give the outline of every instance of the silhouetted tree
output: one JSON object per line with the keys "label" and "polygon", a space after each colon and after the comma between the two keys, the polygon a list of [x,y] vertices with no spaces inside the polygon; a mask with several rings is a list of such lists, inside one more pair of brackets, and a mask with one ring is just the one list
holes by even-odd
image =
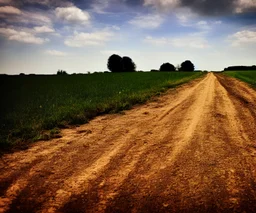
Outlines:
{"label": "silhouetted tree", "polygon": [[194,71],[195,67],[194,69],[194,65],[191,61],[187,60],[185,61],[181,64],[180,71]]}
{"label": "silhouetted tree", "polygon": [[113,72],[122,72],[123,68],[122,63],[122,57],[118,55],[114,54],[109,57],[107,66],[110,71]]}
{"label": "silhouetted tree", "polygon": [[122,59],[123,72],[134,72],[136,70],[136,66],[135,64],[130,57],[124,56]]}
{"label": "silhouetted tree", "polygon": [[252,70],[256,70],[256,66],[254,65],[252,66],[231,66],[224,69],[224,71],[245,71]]}
{"label": "silhouetted tree", "polygon": [[67,72],[63,70],[58,70],[57,73],[57,75],[67,75]]}
{"label": "silhouetted tree", "polygon": [[159,71],[176,71],[175,67],[173,67],[175,66],[169,63],[163,63],[160,67]]}
{"label": "silhouetted tree", "polygon": [[136,66],[132,59],[129,57],[125,56],[122,58],[121,56],[114,54],[110,56],[108,60],[108,65],[107,63],[108,69],[112,72],[134,72],[136,70]]}

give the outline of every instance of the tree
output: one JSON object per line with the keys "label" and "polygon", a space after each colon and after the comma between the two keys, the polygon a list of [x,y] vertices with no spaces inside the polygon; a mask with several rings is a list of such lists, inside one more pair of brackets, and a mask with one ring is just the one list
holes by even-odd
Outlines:
{"label": "tree", "polygon": [[58,70],[57,73],[57,75],[67,75],[67,72],[63,70]]}
{"label": "tree", "polygon": [[194,69],[194,64],[189,60],[184,61],[181,65],[180,70],[181,71],[194,71],[195,67]]}
{"label": "tree", "polygon": [[135,72],[136,68],[136,65],[135,64],[130,57],[124,56],[122,59],[123,72]]}
{"label": "tree", "polygon": [[113,72],[122,72],[123,68],[122,63],[122,57],[118,55],[114,54],[109,57],[107,66],[110,71]]}
{"label": "tree", "polygon": [[245,71],[252,70],[256,70],[256,66],[254,65],[252,66],[231,66],[224,69],[224,71]]}
{"label": "tree", "polygon": [[175,66],[169,63],[163,63],[160,67],[159,71],[176,71],[175,67],[173,67]]}

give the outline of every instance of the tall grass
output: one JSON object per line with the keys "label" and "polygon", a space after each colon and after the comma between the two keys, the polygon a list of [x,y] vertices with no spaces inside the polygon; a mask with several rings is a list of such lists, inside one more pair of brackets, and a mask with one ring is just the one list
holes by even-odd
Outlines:
{"label": "tall grass", "polygon": [[139,103],[143,103],[151,97],[160,93],[171,87],[173,87],[203,75],[198,72],[178,72],[166,73],[162,72],[148,73],[136,72],[138,73],[101,73],[86,75],[48,76],[0,76],[0,90],[2,93],[0,111],[0,148],[4,148],[26,142],[37,140],[41,138],[45,130],[51,130],[57,127],[63,127],[68,125],[85,123],[95,116],[103,113],[116,112],[121,110],[128,109],[133,105]]}
{"label": "tall grass", "polygon": [[229,76],[234,77],[241,80],[246,82],[250,84],[255,87],[256,87],[256,71],[226,71],[228,72],[224,72],[224,74]]}

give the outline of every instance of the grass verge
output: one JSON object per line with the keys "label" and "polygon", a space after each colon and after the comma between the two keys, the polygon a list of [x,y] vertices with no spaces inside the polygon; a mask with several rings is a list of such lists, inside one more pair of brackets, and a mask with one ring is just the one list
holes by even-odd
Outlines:
{"label": "grass verge", "polygon": [[241,80],[247,83],[248,83],[254,87],[256,87],[256,71],[228,71],[224,72],[225,75],[233,77]]}

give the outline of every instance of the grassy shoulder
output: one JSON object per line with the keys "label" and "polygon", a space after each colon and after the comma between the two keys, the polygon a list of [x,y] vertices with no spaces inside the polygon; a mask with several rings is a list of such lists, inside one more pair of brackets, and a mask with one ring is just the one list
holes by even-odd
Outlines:
{"label": "grassy shoulder", "polygon": [[3,93],[0,109],[0,150],[3,150],[18,147],[25,147],[31,142],[43,139],[44,140],[54,137],[58,137],[59,129],[71,125],[83,124],[99,114],[116,112],[128,109],[134,105],[140,103],[144,103],[152,97],[160,94],[168,89],[190,81],[203,75],[201,72],[137,72],[135,73],[99,73],[87,75],[47,76],[0,76],[1,83],[0,88]]}
{"label": "grassy shoulder", "polygon": [[228,71],[224,72],[225,75],[233,77],[241,80],[247,83],[248,83],[254,87],[256,87],[256,71]]}

